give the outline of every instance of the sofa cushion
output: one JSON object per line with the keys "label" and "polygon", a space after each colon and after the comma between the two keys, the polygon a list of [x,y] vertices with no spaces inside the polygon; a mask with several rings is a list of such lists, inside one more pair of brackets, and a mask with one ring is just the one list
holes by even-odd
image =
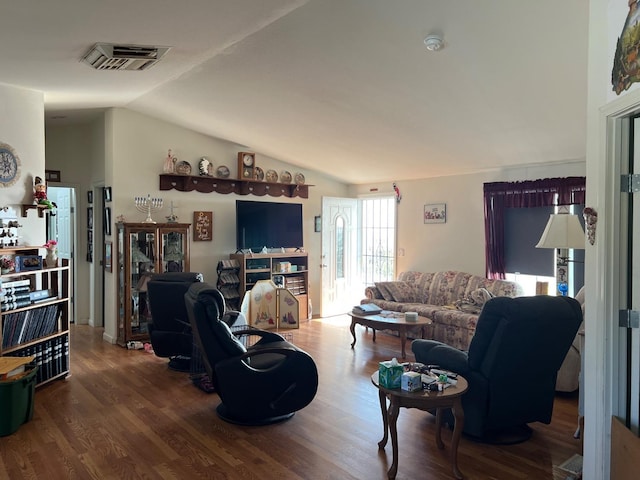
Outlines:
{"label": "sofa cushion", "polygon": [[416,302],[416,292],[414,287],[407,282],[401,281],[393,281],[389,282],[376,282],[376,286],[383,296],[385,300],[403,303],[411,303]]}
{"label": "sofa cushion", "polygon": [[394,301],[393,295],[390,293],[388,286],[393,282],[375,282],[375,286],[380,294],[381,294],[383,299],[387,301]]}
{"label": "sofa cushion", "polygon": [[468,282],[472,275],[464,272],[450,271],[444,271],[442,272],[436,272],[432,279],[429,289],[429,303],[444,306],[448,305],[453,306],[454,302],[462,298],[466,290]]}

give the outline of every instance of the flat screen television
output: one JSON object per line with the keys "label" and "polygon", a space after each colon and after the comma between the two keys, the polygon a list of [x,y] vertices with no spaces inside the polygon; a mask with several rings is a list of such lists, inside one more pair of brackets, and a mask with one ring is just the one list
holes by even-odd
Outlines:
{"label": "flat screen television", "polygon": [[272,248],[303,248],[303,217],[302,204],[236,200],[236,228],[237,250],[244,250],[251,249],[254,253],[261,251],[263,247]]}

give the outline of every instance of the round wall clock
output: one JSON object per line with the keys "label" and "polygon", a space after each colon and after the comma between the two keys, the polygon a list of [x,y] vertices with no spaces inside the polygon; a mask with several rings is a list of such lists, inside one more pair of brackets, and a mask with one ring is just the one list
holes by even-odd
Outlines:
{"label": "round wall clock", "polygon": [[8,187],[14,184],[20,178],[20,160],[14,149],[10,145],[0,142],[0,187]]}

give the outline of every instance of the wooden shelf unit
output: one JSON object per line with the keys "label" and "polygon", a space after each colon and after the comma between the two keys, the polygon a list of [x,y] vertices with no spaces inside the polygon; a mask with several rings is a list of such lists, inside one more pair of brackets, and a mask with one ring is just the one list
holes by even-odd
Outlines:
{"label": "wooden shelf unit", "polygon": [[239,310],[240,308],[241,298],[239,292],[239,287],[240,281],[239,276],[240,266],[237,260],[230,259],[219,261],[217,265],[217,272],[218,276],[217,285],[218,290],[223,294],[227,307],[232,310]]}
{"label": "wooden shelf unit", "polygon": [[296,197],[308,199],[308,192],[310,185],[305,184],[301,185],[294,184],[274,183],[255,180],[250,180],[187,175],[173,174],[160,174],[159,186],[160,190],[170,190],[174,189],[179,191],[186,192],[195,190],[201,193],[209,193],[214,192],[224,194],[234,193],[240,195],[249,195],[278,197],[283,196],[292,198]]}
{"label": "wooden shelf unit", "polygon": [[[231,254],[230,259],[238,261],[239,267],[239,282],[238,290],[240,299],[244,298],[245,293],[253,287],[257,281],[271,279],[279,275],[284,277],[284,286],[295,295],[299,303],[299,316],[300,320],[309,318],[309,295],[308,254],[304,252],[286,252],[284,253],[256,254]],[[295,270],[281,271],[280,265],[287,262],[295,266]]]}
{"label": "wooden shelf unit", "polygon": [[[1,312],[0,321],[0,356],[36,356],[35,362],[38,366],[37,387],[56,379],[65,378],[70,372],[69,337],[70,289],[70,267],[67,259],[60,259],[58,267],[46,267],[36,270],[9,273],[0,275],[3,291],[7,292],[6,283],[21,280],[28,280],[29,292],[44,290],[48,290],[48,298],[35,301],[29,300],[29,304]],[[42,247],[0,247],[0,256],[31,255],[38,255]]]}

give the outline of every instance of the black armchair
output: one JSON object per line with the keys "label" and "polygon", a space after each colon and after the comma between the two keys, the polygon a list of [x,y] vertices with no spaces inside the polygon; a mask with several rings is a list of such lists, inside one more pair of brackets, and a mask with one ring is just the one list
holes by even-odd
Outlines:
{"label": "black armchair", "polygon": [[536,296],[514,298],[496,297],[486,303],[479,317],[475,333],[467,353],[436,341],[416,340],[412,343],[412,349],[418,362],[426,364],[436,364],[445,369],[460,373],[468,380],[469,388],[462,401],[465,418],[463,433],[487,443],[517,443],[529,439],[532,432],[527,424],[536,421],[547,424],[551,423],[557,373],[568,351],[582,321],[581,305],[574,299],[567,297]]}
{"label": "black armchair", "polygon": [[[212,286],[205,283],[192,285],[184,297],[195,340],[202,353],[205,367],[221,400],[216,410],[220,418],[231,423],[247,425],[261,425],[289,419],[297,411],[308,405],[316,394],[318,383],[318,372],[314,361],[308,354],[287,341],[277,333],[254,329],[232,332],[221,316],[220,302],[221,294]],[[261,337],[257,343],[247,348],[235,336],[243,334],[257,335]]]}
{"label": "black armchair", "polygon": [[201,273],[191,272],[168,272],[164,273],[151,275],[146,285],[152,321],[149,325],[150,340],[156,355],[160,357],[169,358],[169,367],[175,370],[188,372],[190,368],[190,360],[193,344],[193,337],[183,297],[194,282],[202,282],[203,278]]}

